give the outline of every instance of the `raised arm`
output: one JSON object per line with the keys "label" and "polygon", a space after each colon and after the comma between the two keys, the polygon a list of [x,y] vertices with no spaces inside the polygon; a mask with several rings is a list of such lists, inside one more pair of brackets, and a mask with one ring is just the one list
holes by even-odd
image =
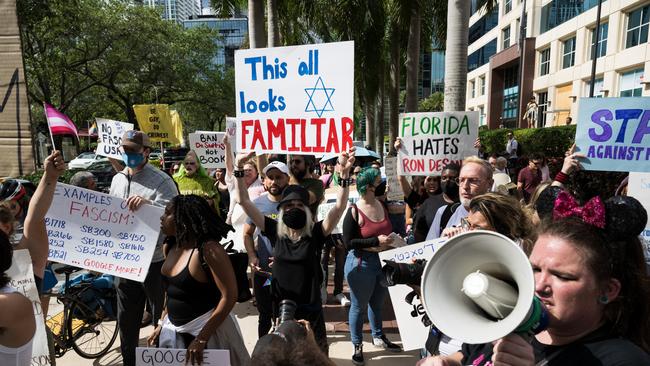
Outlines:
{"label": "raised arm", "polygon": [[[398,180],[401,188],[404,195],[405,199],[411,194],[412,188],[407,179],[405,175],[398,175]],[[398,151],[400,150],[402,146],[402,142],[400,138],[396,138],[394,145],[395,150]]]}
{"label": "raised arm", "polygon": [[57,181],[59,177],[66,169],[64,160],[60,152],[55,150],[51,155],[46,158],[44,162],[44,173],[29,203],[29,206],[24,226],[24,235],[16,249],[28,249],[32,260],[34,274],[38,277],[42,278],[44,274],[44,270],[47,262],[49,246],[45,222],[45,217],[52,203]]}
{"label": "raised arm", "polygon": [[241,176],[235,177],[236,181],[236,194],[238,202],[246,214],[261,231],[264,231],[265,227],[265,217],[250,199],[243,175],[244,163],[255,153],[250,153],[248,154],[238,154],[235,162],[236,170],[241,172]]}
{"label": "raised arm", "polygon": [[338,159],[337,169],[340,169],[339,176],[341,179],[341,188],[338,192],[335,207],[331,210],[329,212],[323,221],[322,226],[323,234],[326,236],[330,234],[337,225],[347,206],[349,191],[349,184],[350,172],[353,166],[355,159],[354,155],[355,153],[355,148],[353,147],[347,152],[342,152]]}
{"label": "raised arm", "polygon": [[564,189],[564,186],[569,180],[570,175],[576,170],[583,169],[579,159],[587,157],[584,154],[575,152],[576,144],[575,146],[575,142],[570,149],[565,153],[565,157],[561,171],[557,174],[553,181],[551,185],[554,186],[558,186]]}
{"label": "raised arm", "polygon": [[229,139],[227,134],[226,134],[223,139],[223,143],[225,146],[225,155],[226,175],[228,176],[232,175],[234,170],[233,159],[233,153],[231,143]]}

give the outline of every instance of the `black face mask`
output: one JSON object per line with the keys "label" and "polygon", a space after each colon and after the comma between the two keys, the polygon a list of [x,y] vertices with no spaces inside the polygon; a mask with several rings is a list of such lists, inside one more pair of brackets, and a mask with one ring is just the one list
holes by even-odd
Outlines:
{"label": "black face mask", "polygon": [[379,197],[384,195],[386,191],[386,182],[381,182],[380,184],[375,187],[375,192],[374,190],[375,197]]}
{"label": "black face mask", "polygon": [[282,219],[283,223],[290,228],[295,230],[299,230],[303,228],[306,224],[306,216],[305,212],[298,208],[294,208],[284,212]]}
{"label": "black face mask", "polygon": [[444,194],[446,194],[448,198],[452,199],[454,201],[458,201],[459,197],[459,187],[458,185],[455,181],[449,180],[445,181],[441,181],[441,187]]}

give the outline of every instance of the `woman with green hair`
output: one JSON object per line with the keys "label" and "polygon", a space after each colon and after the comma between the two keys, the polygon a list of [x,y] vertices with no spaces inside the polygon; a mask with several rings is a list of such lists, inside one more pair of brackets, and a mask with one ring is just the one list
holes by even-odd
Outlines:
{"label": "woman with green hair", "polygon": [[379,170],[374,168],[364,168],[357,176],[357,190],[360,196],[359,200],[348,210],[343,222],[343,234],[344,242],[349,252],[346,259],[345,268],[345,273],[351,292],[351,306],[349,312],[349,325],[354,351],[352,360],[355,365],[364,365],[362,342],[362,329],[364,321],[364,313],[367,311],[373,338],[373,344],[392,352],[401,352],[401,347],[389,341],[383,332],[382,325],[382,308],[387,291],[386,287],[381,284],[383,276],[378,252],[392,248],[393,238],[392,234],[393,230],[387,208],[376,197],[384,194],[385,187],[382,183]]}
{"label": "woman with green hair", "polygon": [[185,157],[179,171],[172,176],[177,185],[181,195],[196,195],[205,198],[211,207],[215,208],[218,215],[220,210],[218,210],[220,197],[214,190],[214,180],[210,178],[206,170],[201,165],[197,155],[193,150],[190,150]]}

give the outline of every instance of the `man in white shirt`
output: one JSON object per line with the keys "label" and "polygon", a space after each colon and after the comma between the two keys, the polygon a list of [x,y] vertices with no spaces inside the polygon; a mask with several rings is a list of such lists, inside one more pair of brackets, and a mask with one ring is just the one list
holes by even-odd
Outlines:
{"label": "man in white shirt", "polygon": [[[459,225],[462,218],[468,217],[468,210],[471,199],[477,196],[488,192],[493,184],[493,175],[492,168],[489,163],[475,156],[464,159],[458,180],[460,197],[460,204],[456,207],[449,205],[441,207],[436,213],[430,229],[425,240],[430,240],[440,237],[445,232],[441,229],[451,228]],[[448,216],[449,212],[445,215],[445,210],[454,210],[445,225],[443,221],[443,216]]]}

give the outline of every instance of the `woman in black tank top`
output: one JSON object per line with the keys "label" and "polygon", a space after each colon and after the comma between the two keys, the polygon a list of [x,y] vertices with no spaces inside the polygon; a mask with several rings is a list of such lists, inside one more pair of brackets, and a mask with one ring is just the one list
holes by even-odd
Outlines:
{"label": "woman in black tank top", "polygon": [[[235,324],[229,315],[236,302],[238,292],[234,272],[229,258],[219,242],[232,228],[223,221],[202,197],[194,195],[183,196],[179,195],[168,204],[161,219],[161,229],[169,239],[164,248],[166,258],[161,270],[166,291],[166,307],[163,312],[163,319],[149,339],[149,344],[156,344],[161,333],[161,329],[173,330],[175,335],[171,341],[160,336],[161,346],[186,347],[188,362],[201,360],[204,348],[225,348],[231,350],[231,363],[235,365],[248,363],[248,355],[240,335],[232,335]],[[227,337],[222,337],[226,327],[231,335]]]}

